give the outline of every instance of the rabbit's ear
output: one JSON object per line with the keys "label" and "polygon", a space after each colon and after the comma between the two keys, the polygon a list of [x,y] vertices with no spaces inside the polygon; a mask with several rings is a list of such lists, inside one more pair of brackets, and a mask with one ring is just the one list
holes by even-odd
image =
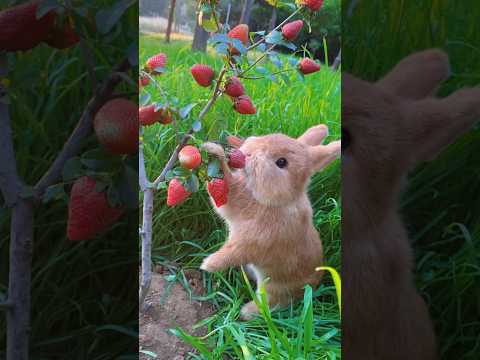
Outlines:
{"label": "rabbit's ear", "polygon": [[414,154],[414,166],[420,162],[433,160],[442,150],[462,135],[469,131],[472,126],[480,119],[480,87],[468,89],[462,89],[443,99],[435,98],[426,99],[414,102],[409,106],[408,121],[409,128],[414,134],[414,143],[412,147]]}
{"label": "rabbit's ear", "polygon": [[306,145],[313,146],[320,145],[323,141],[328,135],[329,134],[328,127],[325,125],[321,124],[310,128],[301,136],[297,139],[300,142]]}
{"label": "rabbit's ear", "polygon": [[227,136],[227,140],[228,144],[235,148],[239,148],[243,145],[244,141],[244,140],[236,136],[234,136],[230,135],[232,136]]}
{"label": "rabbit's ear", "polygon": [[441,83],[449,77],[450,73],[450,67],[448,57],[446,53],[438,49],[432,49],[416,53],[407,57],[398,63],[384,78],[377,82],[377,85],[386,91],[404,98],[411,99],[421,99],[433,94]]}
{"label": "rabbit's ear", "polygon": [[335,141],[325,145],[319,145],[310,147],[309,151],[311,156],[312,162],[312,169],[314,173],[320,171],[340,156],[341,152],[341,141]]}

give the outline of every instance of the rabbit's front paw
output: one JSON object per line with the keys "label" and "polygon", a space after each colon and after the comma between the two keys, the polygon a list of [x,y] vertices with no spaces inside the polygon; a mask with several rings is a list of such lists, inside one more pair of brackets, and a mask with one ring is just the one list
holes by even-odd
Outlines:
{"label": "rabbit's front paw", "polygon": [[203,260],[202,264],[199,269],[209,272],[215,272],[223,269],[222,263],[218,256],[214,256],[216,255],[214,253]]}
{"label": "rabbit's front paw", "polygon": [[209,142],[205,143],[201,146],[201,149],[207,151],[208,153],[217,157],[220,159],[224,159],[225,158],[225,154],[224,150],[221,145],[215,143]]}

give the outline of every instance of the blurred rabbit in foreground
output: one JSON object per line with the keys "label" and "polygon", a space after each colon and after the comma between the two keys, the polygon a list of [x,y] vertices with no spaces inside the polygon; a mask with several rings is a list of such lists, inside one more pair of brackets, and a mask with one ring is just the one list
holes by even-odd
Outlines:
{"label": "blurred rabbit in foreground", "polygon": [[397,211],[398,199],[407,173],[420,163],[434,159],[444,148],[468,131],[480,116],[480,88],[458,90],[446,98],[434,97],[435,89],[450,75],[448,56],[440,50],[427,50],[407,57],[382,79],[375,83],[370,83],[342,73],[342,268],[344,280],[343,292],[345,299],[343,311],[342,352],[344,360],[429,360],[438,358],[433,327],[425,303],[415,289],[412,271],[412,256],[407,232]]}

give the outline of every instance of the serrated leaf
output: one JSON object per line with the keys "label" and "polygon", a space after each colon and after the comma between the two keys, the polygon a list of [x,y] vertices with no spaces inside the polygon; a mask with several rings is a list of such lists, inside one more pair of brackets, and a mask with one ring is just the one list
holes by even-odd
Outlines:
{"label": "serrated leaf", "polygon": [[165,178],[166,181],[171,181],[175,176],[174,172],[172,171],[174,170],[170,170],[166,173]]}
{"label": "serrated leaf", "polygon": [[244,54],[247,52],[246,48],[240,40],[236,39],[230,39],[230,41],[231,45],[243,55]]}
{"label": "serrated leaf", "polygon": [[202,128],[202,123],[199,121],[195,121],[192,125],[192,130],[195,132],[199,132]]}
{"label": "serrated leaf", "polygon": [[168,186],[166,181],[165,181],[158,183],[157,188],[157,190],[166,189],[167,189]]}
{"label": "serrated leaf", "polygon": [[182,167],[175,167],[177,168],[173,169],[173,173],[175,177],[188,177],[190,175],[190,171]]}
{"label": "serrated leaf", "polygon": [[161,74],[166,72],[166,69],[163,67],[155,67],[153,71],[158,74]]}
{"label": "serrated leaf", "polygon": [[216,52],[220,55],[228,55],[228,50],[229,48],[227,44],[222,43],[218,43],[215,47]]}
{"label": "serrated leaf", "polygon": [[36,13],[36,19],[40,19],[44,16],[49,12],[59,7],[60,5],[57,0],[43,0],[39,5],[37,8]]}
{"label": "serrated leaf", "polygon": [[140,104],[141,106],[145,106],[149,103],[151,99],[151,95],[148,93],[143,93],[140,97]]}
{"label": "serrated leaf", "polygon": [[218,31],[218,28],[216,22],[213,17],[209,19],[205,20],[204,18],[202,22],[202,27],[208,32],[214,32]]}
{"label": "serrated leaf", "polygon": [[277,31],[272,31],[274,32],[269,33],[265,39],[266,43],[271,44],[277,44],[283,41],[283,37],[281,32]]}
{"label": "serrated leaf", "polygon": [[188,192],[194,193],[198,191],[199,189],[199,181],[197,176],[193,173],[192,173],[190,177],[187,180],[185,185]]}
{"label": "serrated leaf", "polygon": [[96,24],[98,31],[102,34],[106,34],[111,31],[113,27],[117,24],[123,15],[129,7],[137,3],[137,0],[119,0],[114,5],[109,8],[100,10],[96,16]]}
{"label": "serrated leaf", "polygon": [[278,44],[288,48],[289,49],[295,51],[297,48],[293,43],[282,40],[278,43]]}
{"label": "serrated leaf", "polygon": [[81,161],[79,157],[73,157],[66,162],[62,171],[62,177],[64,182],[68,182],[80,177],[84,174],[82,165]]}
{"label": "serrated leaf", "polygon": [[67,196],[66,195],[63,184],[57,184],[55,185],[49,186],[45,191],[42,198],[42,202],[45,204],[48,203],[53,200],[57,200],[65,196]]}
{"label": "serrated leaf", "polygon": [[210,177],[214,178],[219,176],[220,168],[220,163],[218,159],[214,159],[210,161],[207,168],[207,175]]}
{"label": "serrated leaf", "polygon": [[179,114],[182,119],[183,119],[187,118],[192,110],[197,104],[198,103],[191,103],[187,105],[180,109]]}
{"label": "serrated leaf", "polygon": [[231,41],[230,40],[226,34],[215,34],[211,36],[208,41],[211,44],[215,44],[220,43],[227,44]]}

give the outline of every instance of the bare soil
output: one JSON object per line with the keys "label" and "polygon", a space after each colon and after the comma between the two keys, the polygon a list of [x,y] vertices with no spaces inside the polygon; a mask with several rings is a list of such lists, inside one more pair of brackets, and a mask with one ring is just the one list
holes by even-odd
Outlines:
{"label": "bare soil", "polygon": [[[175,336],[171,334],[168,330],[176,327],[180,327],[189,334],[201,337],[207,333],[205,327],[193,331],[192,327],[200,321],[212,315],[214,311],[211,305],[205,302],[191,301],[183,286],[177,282],[171,283],[165,279],[166,274],[157,269],[161,273],[153,273],[150,294],[146,297],[147,309],[144,313],[139,315],[140,325],[140,350],[150,351],[156,354],[158,360],[179,360],[184,359],[188,352],[193,352],[192,348]],[[201,274],[195,270],[185,274],[195,295],[202,295],[204,291],[201,280]],[[140,360],[152,360],[151,356],[141,353]]]}

